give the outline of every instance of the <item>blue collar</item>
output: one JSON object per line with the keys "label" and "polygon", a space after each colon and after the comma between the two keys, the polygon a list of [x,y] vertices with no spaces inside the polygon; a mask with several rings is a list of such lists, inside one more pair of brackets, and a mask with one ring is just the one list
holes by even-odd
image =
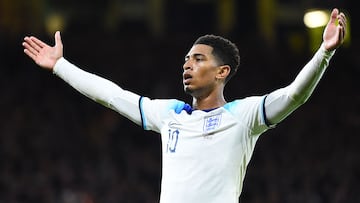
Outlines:
{"label": "blue collar", "polygon": [[[193,110],[194,111],[199,109],[196,109],[192,108],[189,104],[185,104],[183,108],[183,110],[185,110],[188,114],[192,114]],[[220,107],[216,107],[214,108],[201,110],[201,111],[208,112],[209,112],[218,108]]]}

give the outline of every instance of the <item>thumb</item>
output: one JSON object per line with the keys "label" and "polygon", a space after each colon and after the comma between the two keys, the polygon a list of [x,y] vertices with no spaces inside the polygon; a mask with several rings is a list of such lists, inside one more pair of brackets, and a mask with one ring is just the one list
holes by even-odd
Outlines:
{"label": "thumb", "polygon": [[331,13],[330,20],[329,24],[330,23],[334,23],[336,20],[339,13],[339,10],[336,8],[334,8]]}
{"label": "thumb", "polygon": [[56,31],[55,36],[55,47],[62,46],[62,42],[61,38],[60,31]]}

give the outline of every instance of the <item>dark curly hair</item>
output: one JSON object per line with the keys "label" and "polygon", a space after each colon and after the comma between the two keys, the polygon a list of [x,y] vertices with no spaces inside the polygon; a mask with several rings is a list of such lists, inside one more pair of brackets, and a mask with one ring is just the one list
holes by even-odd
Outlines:
{"label": "dark curly hair", "polygon": [[198,38],[194,43],[194,45],[198,44],[202,44],[210,46],[213,48],[212,54],[213,54],[221,65],[229,65],[231,70],[229,75],[226,79],[225,82],[229,82],[230,78],[234,76],[238,69],[240,62],[240,58],[239,51],[236,45],[229,40],[223,37],[210,34],[208,34]]}

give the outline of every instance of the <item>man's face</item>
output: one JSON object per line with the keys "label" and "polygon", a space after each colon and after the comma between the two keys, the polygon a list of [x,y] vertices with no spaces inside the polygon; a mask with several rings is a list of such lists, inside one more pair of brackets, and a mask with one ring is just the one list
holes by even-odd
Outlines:
{"label": "man's face", "polygon": [[185,92],[190,94],[193,96],[203,96],[210,93],[215,87],[216,83],[216,75],[218,71],[219,66],[215,57],[212,53],[213,49],[211,46],[200,44],[198,44],[193,46],[185,57],[185,62],[183,66],[183,83]]}

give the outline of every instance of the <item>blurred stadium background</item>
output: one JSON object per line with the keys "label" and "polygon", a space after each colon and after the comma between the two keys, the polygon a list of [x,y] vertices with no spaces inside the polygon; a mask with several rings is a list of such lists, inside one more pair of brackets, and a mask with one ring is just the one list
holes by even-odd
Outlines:
{"label": "blurred stadium background", "polygon": [[353,0],[259,0],[242,2],[234,0],[92,0],[0,0],[0,59],[1,63],[0,84],[0,203],[153,203],[158,201],[161,169],[160,137],[151,132],[145,132],[139,127],[112,111],[82,96],[52,74],[39,68],[23,54],[22,42],[24,35],[34,35],[53,45],[54,30],[61,30],[65,57],[86,70],[99,74],[136,93],[155,98],[178,98],[190,102],[190,98],[183,93],[181,79],[183,58],[193,42],[199,35],[210,33],[222,35],[229,38],[239,46],[241,57],[241,65],[238,73],[229,84],[225,93],[228,100],[266,93],[291,82],[319,45],[323,28],[307,28],[302,20],[305,12],[314,9],[329,9],[337,7],[348,15],[349,27],[347,41],[332,59],[330,67],[309,101],[276,128],[264,134],[259,141],[249,166],[241,199],[242,203],[351,203],[360,202],[359,186],[360,178],[360,111],[359,76],[360,68],[359,51],[359,29],[357,21],[360,17]]}

